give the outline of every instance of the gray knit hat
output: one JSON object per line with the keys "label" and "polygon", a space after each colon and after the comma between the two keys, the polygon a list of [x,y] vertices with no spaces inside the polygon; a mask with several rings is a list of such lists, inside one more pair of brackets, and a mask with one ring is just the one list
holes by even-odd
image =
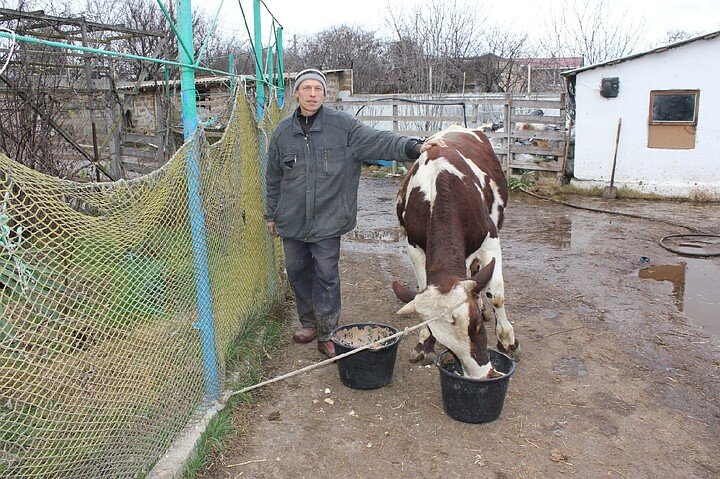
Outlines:
{"label": "gray knit hat", "polygon": [[325,75],[319,70],[310,68],[311,69],[306,69],[298,73],[295,78],[294,91],[292,92],[297,93],[299,87],[302,82],[309,79],[317,80],[322,84],[325,94],[327,94],[327,83]]}

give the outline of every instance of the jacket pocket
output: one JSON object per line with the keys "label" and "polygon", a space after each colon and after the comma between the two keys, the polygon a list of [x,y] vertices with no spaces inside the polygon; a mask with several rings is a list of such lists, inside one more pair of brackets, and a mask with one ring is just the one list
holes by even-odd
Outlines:
{"label": "jacket pocket", "polygon": [[280,184],[277,207],[275,213],[276,226],[281,235],[292,237],[298,236],[305,222],[306,212],[305,214],[306,196],[305,189],[306,165],[301,156],[294,153],[282,156],[282,177]]}
{"label": "jacket pocket", "polygon": [[298,163],[298,154],[288,154],[283,156],[282,160],[283,180],[287,180],[295,178],[300,175],[300,173],[304,166]]}
{"label": "jacket pocket", "polygon": [[346,164],[346,147],[336,147],[322,150],[321,157],[321,162],[322,166],[320,170],[320,175],[327,177],[332,177],[341,174]]}

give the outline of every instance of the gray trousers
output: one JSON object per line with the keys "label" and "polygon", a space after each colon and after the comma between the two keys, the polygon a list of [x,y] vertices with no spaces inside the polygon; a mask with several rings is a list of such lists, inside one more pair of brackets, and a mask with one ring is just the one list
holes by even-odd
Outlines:
{"label": "gray trousers", "polygon": [[307,242],[290,239],[283,239],[283,244],[285,256],[285,263],[289,281],[294,291],[299,319],[302,327],[318,327],[318,341],[328,341],[331,332],[338,326],[341,305],[339,267],[340,243],[340,237],[335,237],[313,242]]}

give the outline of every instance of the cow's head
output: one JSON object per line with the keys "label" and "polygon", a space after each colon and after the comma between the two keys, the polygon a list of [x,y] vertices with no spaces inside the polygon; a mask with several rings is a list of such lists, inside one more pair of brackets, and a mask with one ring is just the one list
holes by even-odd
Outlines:
{"label": "cow's head", "polygon": [[422,291],[415,294],[396,282],[392,286],[399,299],[408,302],[396,313],[402,315],[411,314],[417,312],[426,320],[434,318],[438,320],[429,324],[432,333],[440,342],[453,351],[460,360],[467,375],[478,378],[488,378],[497,374],[491,366],[487,352],[487,338],[480,308],[481,298],[479,294],[492,276],[495,264],[494,259],[470,279],[458,279],[442,285],[430,285]]}

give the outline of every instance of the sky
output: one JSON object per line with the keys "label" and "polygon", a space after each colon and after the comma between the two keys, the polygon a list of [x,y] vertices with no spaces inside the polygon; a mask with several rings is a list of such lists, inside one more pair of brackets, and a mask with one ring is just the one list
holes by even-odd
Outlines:
{"label": "sky", "polygon": [[[356,25],[369,30],[381,30],[388,7],[388,0],[262,0],[268,9],[262,8],[263,38],[267,40],[270,21],[267,10],[271,11],[276,20],[283,28],[283,33],[286,44],[295,35],[313,34],[333,26],[344,24]],[[701,33],[720,30],[720,0],[614,0],[606,0],[615,8],[628,10],[628,16],[634,21],[643,18],[647,30],[644,40],[647,49],[657,46],[668,30],[680,30]],[[459,6],[467,5],[478,9],[479,14],[488,16],[488,21],[503,25],[511,25],[515,31],[541,34],[545,22],[543,16],[560,9],[565,0],[503,0],[491,2],[481,2],[477,0],[455,0]],[[247,38],[238,2],[242,5],[252,32],[253,0],[191,0],[194,7],[202,7],[212,19],[222,1],[218,25],[219,29],[227,31],[239,30],[240,38]],[[394,5],[424,4],[423,0],[392,0]],[[582,3],[586,0],[571,0]]]}

